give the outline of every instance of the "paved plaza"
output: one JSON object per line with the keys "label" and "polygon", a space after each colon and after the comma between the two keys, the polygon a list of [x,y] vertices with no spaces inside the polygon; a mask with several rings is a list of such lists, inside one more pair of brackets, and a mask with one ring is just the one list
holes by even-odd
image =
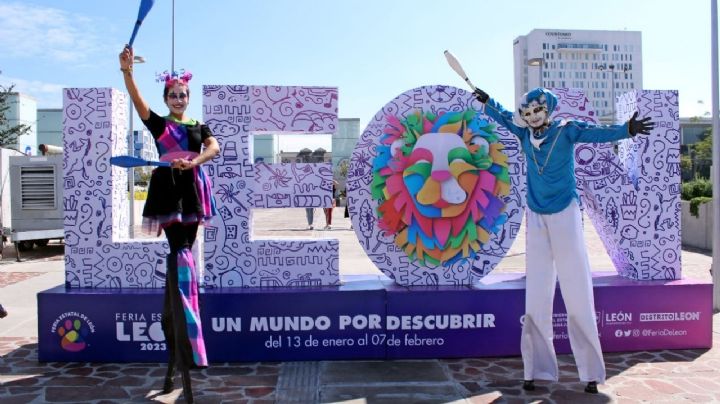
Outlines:
{"label": "paved plaza", "polygon": [[[720,313],[713,316],[713,349],[702,349],[604,354],[609,380],[599,387],[600,395],[589,395],[582,392],[584,385],[578,382],[572,355],[559,355],[561,378],[559,383],[539,382],[535,391],[529,394],[521,389],[522,363],[518,357],[382,361],[347,361],[214,363],[207,369],[192,373],[196,400],[200,403],[238,402],[243,403],[458,403],[587,402],[591,403],[682,402],[720,402]],[[0,403],[83,402],[106,403],[115,402],[183,402],[180,388],[167,395],[159,395],[165,369],[163,364],[71,363],[38,363],[37,358],[37,292],[64,283],[63,244],[51,243],[48,247],[26,253],[23,262],[16,263],[13,249],[6,246],[0,266],[0,301],[10,314],[0,321]],[[322,211],[317,209],[315,215],[315,230],[306,230],[305,214],[302,209],[256,211],[254,221],[256,237],[332,237],[340,240],[340,276],[380,274],[362,250],[341,208],[334,210],[332,230],[320,230],[324,225]],[[683,250],[683,276],[710,282],[711,252]],[[521,229],[513,247],[496,270],[502,272],[523,272],[525,264],[524,229]],[[592,227],[587,225],[586,236],[593,271],[612,270],[612,265]]]}

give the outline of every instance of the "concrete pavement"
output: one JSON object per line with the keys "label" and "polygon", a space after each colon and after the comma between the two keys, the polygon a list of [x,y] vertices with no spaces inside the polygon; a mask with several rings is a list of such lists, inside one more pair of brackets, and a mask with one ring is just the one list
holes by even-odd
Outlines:
{"label": "concrete pavement", "polygon": [[[520,358],[476,358],[441,360],[373,361],[350,361],[222,363],[192,374],[197,402],[246,402],[250,403],[295,402],[393,403],[408,402],[438,403],[529,402],[720,402],[720,314],[714,314],[713,348],[708,350],[683,350],[605,354],[608,380],[597,396],[582,393],[572,356],[559,355],[561,383],[539,383],[535,392],[529,394],[521,390],[522,364]],[[61,402],[182,402],[180,388],[166,396],[158,395],[164,373],[164,364],[37,363],[36,293],[64,282],[64,260],[62,244],[52,244],[46,248],[25,254],[26,261],[17,264],[11,248],[7,248],[0,264],[0,301],[8,310],[10,316],[0,321],[0,401],[24,403]],[[342,209],[334,209],[332,230],[305,230],[305,215],[302,208],[282,211],[255,211],[254,225],[256,236],[336,237],[340,240],[340,275],[374,274],[380,275],[357,242],[348,220],[342,217]],[[683,276],[709,281],[710,252],[683,250]],[[593,270],[609,270],[612,265],[591,225],[586,227],[586,238]],[[495,270],[502,272],[524,272],[524,229],[518,238],[507,256]],[[316,228],[323,228],[321,213],[316,211]]]}

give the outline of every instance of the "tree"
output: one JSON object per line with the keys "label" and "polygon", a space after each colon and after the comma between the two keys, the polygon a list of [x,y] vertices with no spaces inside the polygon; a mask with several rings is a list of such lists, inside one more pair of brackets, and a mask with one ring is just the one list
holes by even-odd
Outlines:
{"label": "tree", "polygon": [[699,141],[692,145],[692,148],[690,154],[693,160],[694,170],[694,177],[705,178],[709,178],[712,164],[712,133],[711,129],[709,129],[699,136]]}
{"label": "tree", "polygon": [[9,99],[13,92],[14,84],[7,87],[0,85],[0,147],[12,146],[17,145],[19,137],[28,133],[31,129],[31,127],[27,125],[21,124],[10,126],[6,113],[10,108]]}
{"label": "tree", "polygon": [[712,130],[708,129],[700,136],[700,140],[693,145],[693,150],[695,151],[695,155],[697,159],[708,160],[712,161]]}

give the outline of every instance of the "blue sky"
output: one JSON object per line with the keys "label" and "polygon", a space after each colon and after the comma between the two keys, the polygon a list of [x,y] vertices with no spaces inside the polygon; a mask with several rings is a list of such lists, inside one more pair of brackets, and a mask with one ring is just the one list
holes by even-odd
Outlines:
{"label": "blue sky", "polygon": [[[507,105],[514,101],[512,40],[536,28],[626,30],[642,31],[644,88],[649,89],[679,89],[681,116],[701,115],[710,110],[710,1],[632,0],[458,1],[394,0],[206,0],[175,0],[175,66],[193,71],[190,116],[202,117],[200,93],[202,84],[313,85],[339,87],[339,117],[361,118],[361,129],[384,104],[405,90],[424,85],[445,84],[463,87],[463,83],[447,65],[442,51],[449,48],[462,62],[474,83]],[[116,56],[129,38],[136,17],[139,0],[100,1],[96,0],[0,0],[0,84],[16,83],[16,89],[35,97],[40,108],[62,107],[61,87],[123,87]],[[135,53],[145,56],[149,62],[134,69],[141,90],[153,109],[164,112],[160,84],[154,82],[155,74],[171,67],[171,0],[158,0],[146,19],[135,43]]]}

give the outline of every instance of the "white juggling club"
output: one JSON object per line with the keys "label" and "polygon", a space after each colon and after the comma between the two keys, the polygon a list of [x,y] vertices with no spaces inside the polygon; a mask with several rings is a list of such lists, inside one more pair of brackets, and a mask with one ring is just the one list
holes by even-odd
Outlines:
{"label": "white juggling club", "polygon": [[473,91],[478,90],[471,82],[468,78],[464,70],[458,60],[447,50],[445,50],[444,53],[448,63],[453,70],[470,86]]}

